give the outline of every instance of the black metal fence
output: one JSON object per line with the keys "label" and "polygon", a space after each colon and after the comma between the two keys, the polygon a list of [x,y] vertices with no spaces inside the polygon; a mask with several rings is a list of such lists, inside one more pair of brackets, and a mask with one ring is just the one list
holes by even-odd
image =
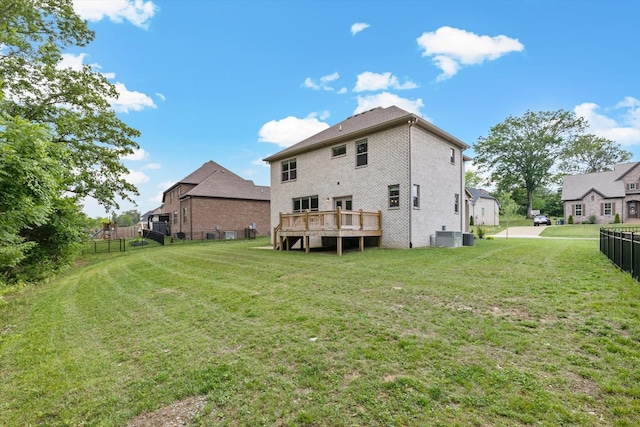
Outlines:
{"label": "black metal fence", "polygon": [[97,240],[91,240],[84,243],[83,250],[83,254],[94,254],[120,252],[127,252],[141,250],[146,250],[167,245],[175,245],[199,243],[228,240],[255,239],[257,234],[255,229],[245,228],[246,229],[221,231],[185,233],[178,232],[171,236],[166,236],[161,233],[148,230],[143,230],[143,237],[129,238]]}
{"label": "black metal fence", "polygon": [[633,278],[640,281],[640,227],[628,227],[624,228],[600,228],[600,251],[612,261],[617,266],[624,271],[630,273]]}

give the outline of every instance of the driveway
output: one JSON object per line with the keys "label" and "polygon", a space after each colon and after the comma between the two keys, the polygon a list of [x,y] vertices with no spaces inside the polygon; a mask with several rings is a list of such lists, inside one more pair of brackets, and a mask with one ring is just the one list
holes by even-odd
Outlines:
{"label": "driveway", "polygon": [[510,227],[506,230],[504,230],[494,235],[496,237],[507,237],[507,231],[509,238],[539,238],[541,232],[548,226],[519,226],[515,227]]}

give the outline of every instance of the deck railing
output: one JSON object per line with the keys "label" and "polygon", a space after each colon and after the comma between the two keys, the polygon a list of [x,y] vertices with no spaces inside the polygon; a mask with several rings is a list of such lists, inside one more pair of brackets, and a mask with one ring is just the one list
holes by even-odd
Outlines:
{"label": "deck railing", "polygon": [[277,231],[285,231],[289,232],[302,231],[318,231],[341,230],[382,230],[382,221],[381,212],[347,211],[339,209],[332,211],[321,211],[311,212],[307,211],[299,213],[280,213],[280,219]]}

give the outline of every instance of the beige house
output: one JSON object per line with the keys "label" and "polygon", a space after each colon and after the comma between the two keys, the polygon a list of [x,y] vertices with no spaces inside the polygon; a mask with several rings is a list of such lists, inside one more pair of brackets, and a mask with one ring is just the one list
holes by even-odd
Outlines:
{"label": "beige house", "polygon": [[359,240],[361,248],[368,243],[391,248],[404,248],[429,246],[437,230],[468,231],[468,217],[465,194],[463,149],[469,148],[465,143],[416,115],[394,106],[386,108],[379,107],[350,117],[339,123],[265,159],[271,166],[271,223],[275,245],[295,237],[290,243],[299,242],[307,247],[337,245],[339,254],[344,240]]}
{"label": "beige house", "polygon": [[578,175],[564,176],[561,200],[563,200],[565,224],[571,214],[575,223],[581,223],[589,220],[594,215],[597,224],[608,224],[614,222],[617,213],[621,222],[631,222],[638,221],[640,215],[638,211],[640,207],[640,162],[633,162],[616,165],[613,171],[609,171]]}
{"label": "beige house", "polygon": [[473,217],[475,225],[499,226],[499,201],[487,191],[483,189],[468,188],[467,189],[471,196],[470,207],[470,215]]}

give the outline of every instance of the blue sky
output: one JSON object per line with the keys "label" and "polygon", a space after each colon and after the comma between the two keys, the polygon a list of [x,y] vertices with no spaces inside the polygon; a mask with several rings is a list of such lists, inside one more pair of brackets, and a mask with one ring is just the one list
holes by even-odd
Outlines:
{"label": "blue sky", "polygon": [[[96,32],[96,39],[90,45],[67,52],[61,66],[77,67],[89,63],[117,86],[120,97],[111,104],[126,123],[142,132],[139,152],[123,161],[131,171],[127,179],[138,186],[137,207],[123,202],[120,211],[135,208],[143,213],[161,205],[161,192],[211,159],[257,185],[269,185],[269,168],[261,159],[364,110],[393,104],[416,113],[472,146],[494,126],[511,115],[518,116],[527,111],[567,109],[590,120],[590,132],[614,140],[633,153],[635,161],[640,161],[640,0],[572,1],[345,1],[74,0],[74,8]],[[89,199],[84,210],[92,217],[105,215],[104,209]]]}

